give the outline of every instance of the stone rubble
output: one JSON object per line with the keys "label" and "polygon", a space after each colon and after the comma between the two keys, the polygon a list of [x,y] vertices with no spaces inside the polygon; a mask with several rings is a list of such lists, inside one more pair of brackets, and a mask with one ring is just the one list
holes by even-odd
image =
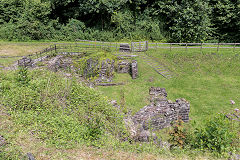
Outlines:
{"label": "stone rubble", "polygon": [[136,125],[138,125],[142,126],[144,130],[152,129],[155,130],[162,129],[171,125],[172,122],[178,120],[176,119],[180,119],[184,121],[184,122],[188,122],[189,121],[189,117],[190,105],[185,99],[177,99],[176,102],[172,102],[168,100],[167,99],[167,93],[165,89],[163,88],[156,87],[151,87],[149,91],[150,97],[151,95],[150,105],[148,105],[143,108],[133,116],[133,120]]}
{"label": "stone rubble", "polygon": [[[165,89],[166,88],[152,87],[149,89],[150,99],[150,104],[144,107],[138,112],[133,116],[127,116],[124,120],[127,129],[129,130],[130,134],[130,138],[131,138],[136,141],[145,142],[149,142],[150,138],[154,140],[154,142],[158,143],[159,139],[157,138],[155,134],[154,134],[149,131],[154,131],[165,128],[172,125],[171,124],[171,123],[179,119],[184,120],[182,121],[187,122],[189,121],[189,117],[190,105],[185,99],[177,99],[176,102],[172,102],[169,100],[167,100],[167,93]],[[115,101],[115,106],[117,105]]]}
{"label": "stone rubble", "polygon": [[107,60],[103,60],[101,66],[99,73],[99,78],[95,81],[98,82],[112,82],[113,74],[114,70],[114,66],[115,62],[114,60],[106,59]]}
{"label": "stone rubble", "polygon": [[4,137],[0,135],[0,147],[4,146],[5,144],[6,146],[6,142],[7,143],[5,138]]}
{"label": "stone rubble", "polygon": [[33,63],[32,59],[28,57],[23,57],[22,59],[18,60],[18,66],[25,67],[32,67]]}
{"label": "stone rubble", "polygon": [[130,62],[126,60],[122,60],[124,61],[120,61],[117,65],[117,73],[130,73]]}

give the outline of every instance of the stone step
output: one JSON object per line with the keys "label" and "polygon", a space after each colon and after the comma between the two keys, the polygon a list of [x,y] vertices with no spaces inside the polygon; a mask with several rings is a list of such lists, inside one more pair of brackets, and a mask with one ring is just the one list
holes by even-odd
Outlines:
{"label": "stone step", "polygon": [[163,76],[168,79],[172,78],[171,72],[170,74],[169,71],[166,70],[164,66],[162,66],[158,63],[149,57],[143,54],[139,54],[142,59],[143,57],[143,61],[152,67],[155,71]]}

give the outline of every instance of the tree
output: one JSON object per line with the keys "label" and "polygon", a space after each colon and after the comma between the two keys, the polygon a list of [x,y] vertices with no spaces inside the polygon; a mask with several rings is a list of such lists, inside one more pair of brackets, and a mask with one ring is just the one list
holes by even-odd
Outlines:
{"label": "tree", "polygon": [[169,30],[171,40],[173,41],[180,42],[199,42],[204,40],[208,38],[211,33],[211,25],[209,17],[210,11],[210,9],[207,2],[199,0],[185,0],[179,1],[166,0],[164,1],[160,1],[156,2],[155,7],[159,7],[159,11],[152,12],[160,17],[158,18],[161,19],[166,22],[165,29],[165,30]]}
{"label": "tree", "polygon": [[240,40],[239,35],[240,27],[239,23],[240,19],[239,17],[240,9],[240,1],[238,0],[211,0],[210,3],[210,5],[212,9],[211,21],[213,25],[214,29],[214,36],[221,41],[228,41],[232,42],[235,41]]}

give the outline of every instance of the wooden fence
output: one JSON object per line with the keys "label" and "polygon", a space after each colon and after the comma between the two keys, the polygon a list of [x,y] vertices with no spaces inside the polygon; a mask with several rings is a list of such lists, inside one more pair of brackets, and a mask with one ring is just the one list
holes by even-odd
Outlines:
{"label": "wooden fence", "polygon": [[191,49],[201,49],[199,50],[206,49],[217,49],[215,50],[219,51],[219,49],[232,49],[234,52],[236,49],[240,49],[240,43],[147,43],[149,44],[148,48],[151,49],[156,49],[160,48],[165,49],[169,49],[171,51],[173,49],[186,49],[184,50]]}
{"label": "wooden fence", "polygon": [[[220,48],[221,49],[233,49],[234,52],[236,49],[240,49],[240,43],[151,43],[147,41],[143,41],[145,42],[129,42],[129,46],[130,46],[132,52],[146,51],[149,49],[159,49],[159,48],[172,50],[173,49],[202,49],[216,49],[218,52]],[[121,48],[120,46],[121,42],[106,42],[98,41],[82,40],[78,40],[80,39],[76,40],[76,43],[84,45],[93,46],[99,46],[103,47],[116,48],[116,50],[120,49]]]}
{"label": "wooden fence", "polygon": [[[75,54],[85,52],[95,52],[97,48],[98,49],[109,49],[112,51],[119,52],[120,49],[124,49],[121,45],[121,42],[109,42],[97,41],[85,40],[81,40],[77,39],[74,43],[57,43],[43,50],[34,53],[29,55],[27,55],[27,57],[32,58],[37,58],[50,54]],[[159,48],[172,50],[175,49],[187,49],[185,50],[192,49],[215,49],[219,52],[219,49],[232,49],[234,52],[236,49],[240,49],[240,43],[151,43],[147,41],[142,41],[144,42],[134,42],[124,43],[129,45],[129,47],[125,49],[130,49],[131,52],[135,52],[144,51],[144,52],[150,49],[159,49]],[[23,56],[0,56],[0,58],[16,58],[21,57]]]}

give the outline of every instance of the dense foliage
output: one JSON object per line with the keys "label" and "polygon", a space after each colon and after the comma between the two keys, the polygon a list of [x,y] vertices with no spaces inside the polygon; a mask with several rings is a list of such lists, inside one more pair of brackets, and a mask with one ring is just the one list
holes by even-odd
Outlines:
{"label": "dense foliage", "polygon": [[142,39],[166,41],[187,42],[200,42],[209,40],[220,41],[229,41],[234,42],[239,41],[240,25],[239,21],[240,3],[238,0],[155,0],[151,1],[141,0],[70,0],[66,1],[58,0],[0,0],[0,39],[11,40],[63,40],[88,39],[93,39],[109,41],[125,39],[138,40]]}
{"label": "dense foliage", "polygon": [[[83,143],[93,145],[101,145],[101,143],[106,137],[117,136],[121,133],[123,137],[126,134],[123,123],[122,116],[116,108],[112,107],[107,98],[102,95],[95,90],[89,88],[77,83],[76,81],[68,80],[50,72],[44,71],[35,71],[27,72],[26,69],[21,68],[17,72],[5,73],[0,72],[0,101],[9,111],[17,124],[21,124],[30,130],[41,139],[57,146],[70,145],[78,143]],[[115,132],[117,128],[119,132]]]}
{"label": "dense foliage", "polygon": [[195,138],[193,143],[193,147],[203,149],[201,150],[207,149],[212,151],[216,151],[218,153],[228,153],[229,151],[233,151],[239,147],[239,137],[237,137],[239,130],[236,129],[239,127],[239,123],[234,121],[231,122],[230,120],[226,118],[224,114],[220,114],[215,117],[211,119],[206,122],[204,127],[202,128],[197,128],[195,131]]}

